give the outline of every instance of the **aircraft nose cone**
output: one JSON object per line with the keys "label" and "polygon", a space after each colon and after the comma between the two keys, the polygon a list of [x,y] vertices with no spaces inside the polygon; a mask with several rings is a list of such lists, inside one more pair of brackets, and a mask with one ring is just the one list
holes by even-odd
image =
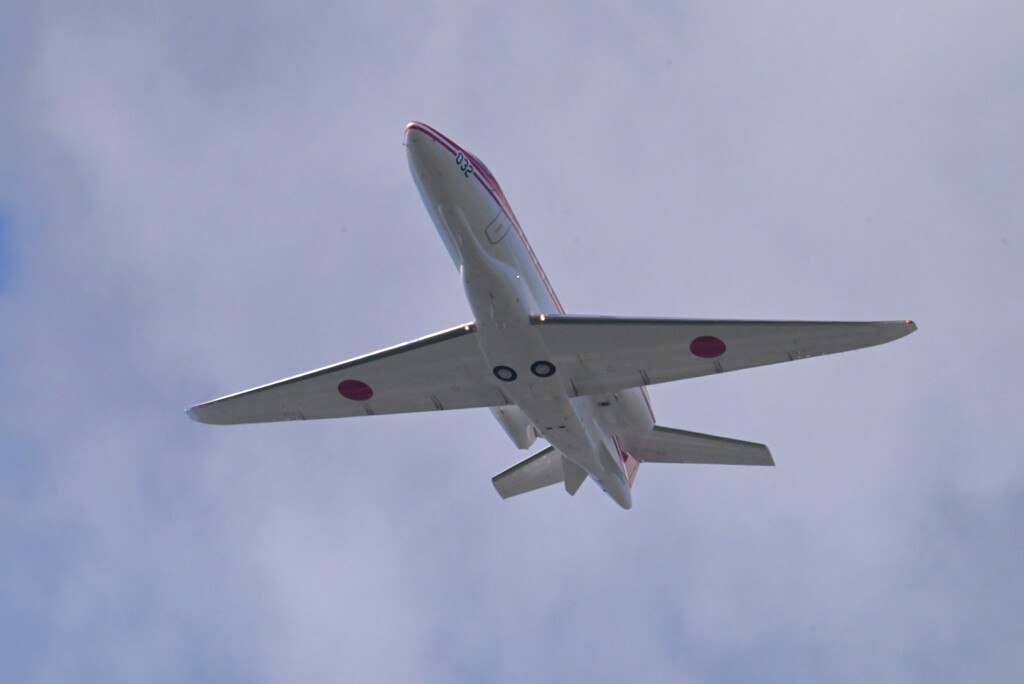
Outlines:
{"label": "aircraft nose cone", "polygon": [[439,146],[430,134],[428,128],[417,122],[410,122],[405,129],[404,144],[407,149],[408,160],[414,175],[424,180],[435,176],[439,166],[438,151]]}
{"label": "aircraft nose cone", "polygon": [[447,138],[425,124],[413,121],[408,124],[405,131],[404,143],[407,149],[407,156],[411,173],[421,191],[431,198],[430,205],[436,204],[441,198],[458,189],[458,180],[453,173],[455,168],[453,148],[457,149]]}
{"label": "aircraft nose cone", "polygon": [[403,143],[408,146],[408,145],[418,143],[424,136],[423,126],[419,122],[413,121],[408,123],[405,129]]}
{"label": "aircraft nose cone", "polygon": [[441,141],[443,140],[447,142],[446,138],[430,127],[417,121],[413,121],[406,125],[403,142],[406,146],[410,154],[436,153],[440,151],[445,151]]}

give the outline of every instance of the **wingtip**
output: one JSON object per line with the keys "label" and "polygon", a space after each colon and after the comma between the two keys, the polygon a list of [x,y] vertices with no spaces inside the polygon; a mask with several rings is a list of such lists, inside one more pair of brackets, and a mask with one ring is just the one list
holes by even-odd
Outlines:
{"label": "wingtip", "polygon": [[189,419],[195,422],[200,423],[208,423],[203,418],[200,413],[197,409],[201,409],[201,405],[195,405],[184,410]]}
{"label": "wingtip", "polygon": [[913,333],[918,330],[916,323],[910,319],[903,319],[905,320],[895,322],[898,330],[897,339],[900,337],[904,337]]}
{"label": "wingtip", "polygon": [[885,328],[888,341],[896,340],[911,334],[917,330],[917,325],[912,319],[903,319],[901,320],[891,320],[878,322]]}

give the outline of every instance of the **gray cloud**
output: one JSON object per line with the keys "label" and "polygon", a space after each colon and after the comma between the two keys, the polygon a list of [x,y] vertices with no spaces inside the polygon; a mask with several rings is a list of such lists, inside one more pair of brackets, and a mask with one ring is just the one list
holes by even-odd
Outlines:
{"label": "gray cloud", "polygon": [[[5,681],[525,680],[529,679],[1013,681],[1023,668],[1019,534],[1024,476],[1020,398],[1022,168],[1021,11],[1015,3],[871,3],[847,9],[808,4],[738,9],[711,3],[631,9],[539,3],[526,9],[416,4],[381,11],[310,2],[301,8],[180,2],[149,11],[124,2],[93,10],[62,2],[24,10],[1,33],[0,86],[9,109],[0,125],[0,207],[11,271],[0,294],[0,511],[0,592]],[[217,429],[190,423],[180,411],[188,404],[408,339],[469,319],[459,282],[408,177],[400,133],[411,117],[433,124],[480,155],[496,173],[567,309],[589,313],[782,318],[916,318],[920,333],[880,349],[654,388],[655,411],[665,424],[768,442],[779,465],[770,471],[644,466],[636,485],[636,508],[625,514],[588,486],[574,500],[555,490],[501,502],[487,479],[521,457],[485,412]]]}

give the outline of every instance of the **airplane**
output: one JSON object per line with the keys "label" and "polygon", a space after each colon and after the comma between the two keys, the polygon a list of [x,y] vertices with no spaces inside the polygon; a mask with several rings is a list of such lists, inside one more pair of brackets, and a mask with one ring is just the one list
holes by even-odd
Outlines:
{"label": "airplane", "polygon": [[409,169],[428,213],[459,272],[474,320],[412,341],[187,408],[188,417],[206,424],[240,424],[488,407],[518,449],[528,449],[541,437],[549,446],[491,479],[502,499],[559,483],[573,496],[588,477],[625,510],[632,507],[632,487],[641,463],[690,463],[774,466],[774,460],[766,445],[660,426],[656,421],[645,386],[852,350],[893,341],[917,330],[912,320],[873,322],[833,322],[632,318],[566,314],[494,175],[479,158],[428,125],[413,120],[404,131]]}

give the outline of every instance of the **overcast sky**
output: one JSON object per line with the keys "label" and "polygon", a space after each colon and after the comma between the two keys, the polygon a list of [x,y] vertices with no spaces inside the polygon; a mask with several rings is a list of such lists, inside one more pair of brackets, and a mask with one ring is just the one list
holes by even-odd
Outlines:
{"label": "overcast sky", "polygon": [[[0,674],[3,682],[278,682],[287,681],[1018,682],[1024,669],[1024,430],[1020,341],[1024,336],[1024,6],[1018,1],[816,3],[501,3],[215,3],[12,3],[0,21]],[[651,388],[659,424],[768,443],[776,469],[643,465],[626,512],[589,483],[572,499],[558,487],[502,502],[488,479],[523,458],[486,410],[228,428],[187,421],[185,406],[469,321],[460,281],[410,179],[401,134],[410,118],[427,122],[480,156],[497,176],[569,312],[651,316],[858,320],[914,318],[921,330],[886,347]]]}

